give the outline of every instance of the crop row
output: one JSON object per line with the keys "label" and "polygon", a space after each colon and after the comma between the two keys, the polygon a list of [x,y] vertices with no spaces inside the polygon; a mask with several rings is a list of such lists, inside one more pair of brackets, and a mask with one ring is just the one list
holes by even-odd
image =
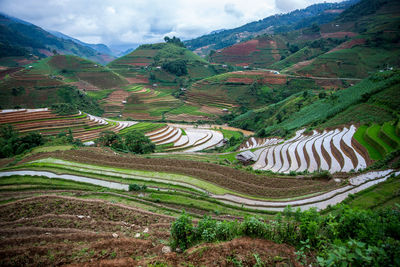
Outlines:
{"label": "crop row", "polygon": [[60,116],[51,112],[51,111],[46,108],[45,109],[27,110],[28,109],[18,110],[3,110],[0,114],[0,124],[12,124],[15,128],[17,130],[21,132],[39,132],[45,135],[56,135],[61,132],[71,129],[74,138],[78,138],[82,141],[86,141],[96,139],[100,133],[106,130],[117,132],[132,126],[137,122],[129,121],[120,121],[106,120],[103,118],[88,114],[80,116],[75,115],[71,116]]}
{"label": "crop row", "polygon": [[352,169],[356,171],[367,167],[368,159],[353,146],[354,141],[353,136],[356,130],[355,126],[346,128],[320,132],[315,131],[310,135],[305,135],[302,131],[298,131],[295,137],[277,145],[269,146],[265,148],[260,148],[261,152],[257,161],[253,166],[254,169],[262,170],[266,170],[283,173],[298,172],[303,172],[305,171],[312,172],[320,170],[325,170],[332,173],[339,172],[350,172]]}
{"label": "crop row", "polygon": [[[221,132],[207,129],[199,129],[191,127],[179,126],[181,127],[168,126],[159,129],[145,134],[150,138],[150,140],[158,145],[173,144],[173,147],[169,148],[169,150],[179,150],[189,152],[194,152],[203,150],[208,149],[214,147],[218,144],[223,140],[223,136]],[[181,128],[185,129],[184,130],[185,134],[183,134]]]}

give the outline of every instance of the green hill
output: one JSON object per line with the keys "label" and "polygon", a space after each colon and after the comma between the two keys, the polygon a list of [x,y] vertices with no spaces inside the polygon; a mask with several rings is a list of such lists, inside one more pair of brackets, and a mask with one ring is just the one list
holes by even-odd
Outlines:
{"label": "green hill", "polygon": [[32,65],[32,69],[30,69],[30,73],[54,76],[57,76],[67,83],[74,83],[82,81],[88,83],[88,86],[94,86],[100,89],[109,89],[127,84],[126,80],[106,67],[99,65],[94,62],[74,56],[68,55],[58,55],[41,60]]}
{"label": "green hill", "polygon": [[54,55],[54,53],[74,55],[95,61],[101,64],[105,64],[113,59],[113,57],[105,54],[100,53],[94,49],[80,44],[76,42],[57,37],[37,26],[27,22],[2,14],[0,14],[0,58],[4,57],[19,56],[28,57],[32,54],[41,58]]}
{"label": "green hill", "polygon": [[330,94],[320,95],[311,94],[294,96],[275,105],[260,109],[250,111],[234,119],[231,123],[233,126],[245,128],[257,131],[260,136],[279,135],[283,136],[297,129],[304,127],[324,128],[338,126],[346,124],[373,123],[383,123],[391,120],[395,120],[400,116],[399,103],[397,103],[400,81],[400,71],[396,70],[375,74],[354,86]]}
{"label": "green hill", "polygon": [[136,79],[138,83],[159,83],[162,85],[185,86],[192,81],[208,77],[219,73],[223,71],[222,67],[210,65],[207,61],[185,48],[171,43],[157,43],[159,44],[142,45],[129,54],[115,60],[107,66],[124,77]]}
{"label": "green hill", "polygon": [[284,33],[271,35],[265,34],[254,39],[219,50],[210,54],[210,61],[215,62],[236,65],[279,70],[284,73],[306,76],[339,77],[347,77],[364,78],[377,70],[392,66],[400,66],[400,54],[399,43],[400,33],[398,27],[400,23],[400,4],[396,1],[377,1],[363,0],[332,22],[320,25],[314,24],[310,27]]}
{"label": "green hill", "polygon": [[266,33],[270,34],[286,32],[310,26],[314,23],[320,24],[329,22],[335,19],[341,11],[358,2],[357,0],[338,3],[321,3],[312,5],[304,9],[296,10],[286,14],[273,15],[258,21],[252,22],[237,28],[219,31],[196,38],[185,42],[188,48],[197,53],[203,55],[208,55],[210,51],[224,48],[235,44],[239,42],[247,40]]}

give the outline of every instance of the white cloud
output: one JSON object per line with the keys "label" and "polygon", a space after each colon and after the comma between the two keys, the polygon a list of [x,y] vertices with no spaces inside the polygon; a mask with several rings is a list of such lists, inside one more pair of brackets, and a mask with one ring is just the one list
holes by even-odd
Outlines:
{"label": "white cloud", "polygon": [[110,45],[116,45],[149,43],[162,41],[164,36],[177,36],[183,39],[190,39],[223,28],[231,28],[275,14],[290,11],[297,8],[302,8],[317,2],[323,2],[323,0],[196,0],[189,1],[185,0],[86,0],[55,0],[41,1],[39,5],[37,0],[0,0],[0,10],[5,13],[30,22],[46,29],[55,30],[87,42],[100,42]]}

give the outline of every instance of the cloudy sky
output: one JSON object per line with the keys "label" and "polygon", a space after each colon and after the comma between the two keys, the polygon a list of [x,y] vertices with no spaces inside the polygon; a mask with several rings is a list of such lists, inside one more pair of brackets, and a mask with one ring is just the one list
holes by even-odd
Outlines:
{"label": "cloudy sky", "polygon": [[[15,17],[28,21],[45,29],[58,31],[88,43],[103,43],[115,48],[126,49],[135,44],[160,42],[164,36],[177,36],[184,40],[197,37],[215,30],[233,28],[278,13],[285,13],[298,8],[303,8],[314,3],[325,2],[322,0],[45,0],[0,0],[0,11]],[[326,2],[339,2],[342,0],[328,0]]]}

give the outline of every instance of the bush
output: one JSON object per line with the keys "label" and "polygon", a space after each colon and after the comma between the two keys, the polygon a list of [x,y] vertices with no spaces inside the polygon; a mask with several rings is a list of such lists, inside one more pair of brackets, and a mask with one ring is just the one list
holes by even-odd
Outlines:
{"label": "bush", "polygon": [[129,184],[129,191],[137,191],[146,190],[147,188],[147,186],[145,185],[139,186],[141,185],[135,184]]}
{"label": "bush", "polygon": [[173,240],[172,245],[174,249],[178,247],[183,250],[184,250],[188,248],[193,244],[195,236],[195,230],[193,226],[192,222],[188,215],[184,212],[183,212],[179,218],[176,221],[172,223],[171,230],[171,235]]}
{"label": "bush", "polygon": [[23,136],[18,136],[18,134],[11,125],[5,125],[0,128],[0,158],[12,157],[12,156],[20,154],[30,149],[44,144],[44,140],[42,136],[38,133],[29,133]]}

